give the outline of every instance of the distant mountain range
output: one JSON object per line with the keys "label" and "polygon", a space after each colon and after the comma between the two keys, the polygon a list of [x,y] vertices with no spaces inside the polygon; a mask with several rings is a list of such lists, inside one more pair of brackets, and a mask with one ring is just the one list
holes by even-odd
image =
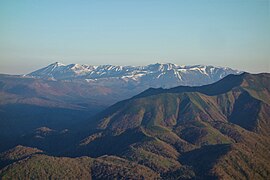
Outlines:
{"label": "distant mountain range", "polygon": [[[243,73],[238,75],[229,75],[215,83],[198,87],[180,86],[168,89],[160,88],[150,88],[133,97],[117,103],[109,107],[92,117],[77,124],[70,130],[59,130],[48,127],[41,127],[27,134],[18,142],[24,146],[19,146],[0,154],[0,164],[3,168],[0,172],[0,178],[13,178],[17,179],[51,177],[68,177],[72,178],[105,179],[111,178],[148,179],[267,179],[270,174],[270,84],[270,73],[256,74]],[[35,147],[39,149],[25,147],[25,146]]]}
{"label": "distant mountain range", "polygon": [[114,83],[114,86],[119,85],[127,84],[130,86],[138,86],[159,87],[170,88],[176,86],[182,85],[191,86],[196,86],[208,84],[215,82],[228,75],[229,74],[238,74],[242,72],[228,68],[209,66],[200,65],[190,66],[180,66],[175,64],[169,63],[160,63],[152,64],[145,66],[125,66],[103,65],[97,66],[74,64],[65,65],[61,63],[57,62],[38,70],[26,75],[32,77],[45,79],[60,80],[84,80],[90,83],[95,83],[100,85],[109,86]]}

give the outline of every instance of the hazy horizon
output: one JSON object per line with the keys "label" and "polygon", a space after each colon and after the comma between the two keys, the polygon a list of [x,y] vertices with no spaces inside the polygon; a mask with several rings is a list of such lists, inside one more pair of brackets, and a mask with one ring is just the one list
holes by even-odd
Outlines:
{"label": "hazy horizon", "polygon": [[270,11],[270,4],[268,0],[255,1],[227,0],[215,1],[211,0],[179,1],[175,0],[169,1],[153,0],[125,1],[121,0],[111,1],[51,1],[38,1],[30,0],[22,1],[16,0],[12,1],[4,0],[0,2],[0,73],[13,74],[25,74],[46,66],[56,61],[66,64],[74,63],[96,65],[108,64],[117,65],[144,65],[156,63],[174,63],[180,65],[195,65],[200,64],[227,67],[253,73],[270,72]]}

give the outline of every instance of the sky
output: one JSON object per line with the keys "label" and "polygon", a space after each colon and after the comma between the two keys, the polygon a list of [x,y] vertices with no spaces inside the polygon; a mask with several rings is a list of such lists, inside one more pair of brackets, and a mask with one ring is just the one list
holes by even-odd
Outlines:
{"label": "sky", "polygon": [[254,73],[265,72],[270,72],[270,0],[135,0],[48,0],[44,1],[38,0],[0,0],[0,73],[17,74],[28,73],[57,61],[66,64],[73,63],[95,65],[105,64],[122,65],[145,65],[158,62],[163,63],[171,62],[180,65],[191,65],[200,64],[229,67]]}

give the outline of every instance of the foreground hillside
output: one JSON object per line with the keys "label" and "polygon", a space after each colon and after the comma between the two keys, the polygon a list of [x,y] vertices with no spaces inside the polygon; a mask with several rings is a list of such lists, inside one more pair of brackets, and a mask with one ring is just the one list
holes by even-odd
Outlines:
{"label": "foreground hillside", "polygon": [[[270,80],[270,74],[251,74],[245,73],[240,75],[230,75],[213,84],[199,87],[187,87],[181,86],[170,89],[149,89],[134,97],[120,102],[108,108],[89,120],[89,123],[83,123],[78,127],[78,131],[66,136],[60,136],[56,135],[51,137],[58,137],[60,141],[67,141],[72,137],[76,136],[73,142],[59,150],[58,156],[70,156],[68,157],[52,157],[53,153],[48,154],[47,148],[41,150],[33,149],[27,151],[9,150],[1,155],[3,167],[1,171],[1,178],[23,178],[61,177],[80,178],[107,179],[105,178],[156,179],[265,179],[270,178]],[[39,136],[45,137],[53,131],[47,128],[38,129]],[[49,168],[47,164],[52,164],[54,170]],[[18,152],[25,152],[26,155],[22,155]],[[71,166],[77,167],[70,170]]]}
{"label": "foreground hillside", "polygon": [[[103,156],[95,159],[88,157],[73,158],[61,157],[56,157],[48,156],[42,153],[38,154],[36,153],[36,149],[21,146],[17,146],[9,152],[2,155],[2,159],[4,158],[13,160],[17,160],[16,162],[0,171],[2,179],[93,179],[97,179],[120,178],[147,179],[160,179],[159,175],[150,169],[141,165],[136,164],[121,158],[113,156]],[[26,155],[20,158],[18,155],[22,150],[25,151]]]}
{"label": "foreground hillside", "polygon": [[187,174],[202,178],[211,177],[265,179],[270,175],[270,133],[270,91],[269,74],[263,74],[253,75],[245,73],[241,75],[231,75],[214,84],[200,87],[179,87],[171,89],[150,89],[128,100],[120,102],[99,114],[96,118],[96,130],[86,138],[82,140],[75,151],[80,155],[87,155],[96,157],[108,154],[113,154],[130,160],[146,166],[160,173],[162,177]]}

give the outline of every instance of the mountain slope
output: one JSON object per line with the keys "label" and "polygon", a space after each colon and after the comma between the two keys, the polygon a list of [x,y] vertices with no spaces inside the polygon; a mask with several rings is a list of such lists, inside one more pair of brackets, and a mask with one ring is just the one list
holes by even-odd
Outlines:
{"label": "mountain slope", "polygon": [[[106,154],[116,155],[131,160],[148,167],[160,173],[162,177],[174,176],[181,177],[185,176],[206,178],[211,177],[225,177],[234,178],[241,177],[263,179],[270,174],[269,162],[270,158],[269,116],[270,118],[269,103],[270,88],[269,84],[270,74],[262,74],[254,75],[245,73],[240,75],[231,75],[214,84],[198,87],[178,87],[170,89],[150,89],[130,99],[117,103],[96,116],[95,129],[89,130],[90,135],[81,141],[75,151],[79,155],[100,156]],[[231,168],[235,170],[227,172],[225,168]],[[109,148],[111,144],[118,148]],[[248,158],[252,153],[253,159]],[[241,154],[237,159],[236,154]]]}

